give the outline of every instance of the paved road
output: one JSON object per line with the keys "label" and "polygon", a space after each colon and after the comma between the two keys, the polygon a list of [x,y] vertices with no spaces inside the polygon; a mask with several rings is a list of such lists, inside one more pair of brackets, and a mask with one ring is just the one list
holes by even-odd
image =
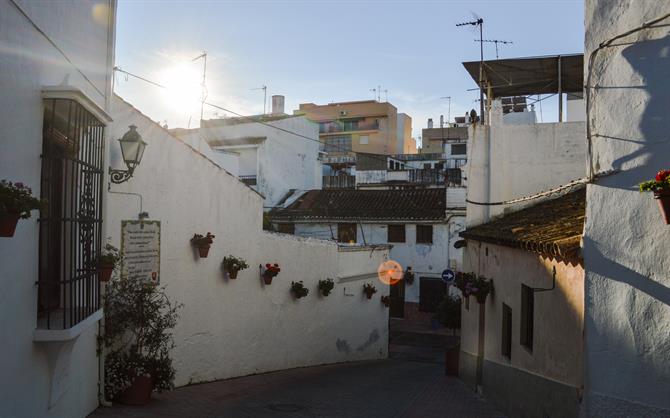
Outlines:
{"label": "paved road", "polygon": [[260,417],[358,417],[362,418],[389,417],[445,418],[450,417],[502,417],[489,404],[470,390],[457,378],[443,376],[443,365],[427,362],[390,359],[386,360],[340,364],[290,370],[185,387],[161,394],[155,394],[151,404],[142,407],[114,406],[110,408],[100,408],[91,416],[96,418],[113,417]]}

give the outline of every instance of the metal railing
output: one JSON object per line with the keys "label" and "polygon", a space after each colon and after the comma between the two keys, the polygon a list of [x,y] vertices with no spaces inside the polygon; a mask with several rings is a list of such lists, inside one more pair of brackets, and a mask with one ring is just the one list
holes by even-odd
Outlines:
{"label": "metal railing", "polygon": [[257,176],[255,175],[246,175],[244,176],[239,176],[239,179],[244,183],[249,186],[253,186],[257,185]]}
{"label": "metal railing", "polygon": [[338,175],[336,176],[323,176],[323,188],[355,188],[356,184],[356,177],[348,175]]}
{"label": "metal railing", "polygon": [[375,130],[379,130],[379,121],[365,122],[350,122],[334,121],[332,122],[319,123],[319,133],[330,133],[351,132],[362,131]]}

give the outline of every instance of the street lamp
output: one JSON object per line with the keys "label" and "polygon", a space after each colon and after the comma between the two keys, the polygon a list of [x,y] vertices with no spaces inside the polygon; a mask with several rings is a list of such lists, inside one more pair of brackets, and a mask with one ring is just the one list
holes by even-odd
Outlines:
{"label": "street lamp", "polygon": [[147,143],[143,141],[141,135],[136,131],[137,127],[134,125],[130,125],[128,130],[119,141],[121,148],[123,160],[128,168],[128,170],[119,170],[108,168],[112,183],[120,184],[128,180],[132,177],[134,170],[140,163]]}

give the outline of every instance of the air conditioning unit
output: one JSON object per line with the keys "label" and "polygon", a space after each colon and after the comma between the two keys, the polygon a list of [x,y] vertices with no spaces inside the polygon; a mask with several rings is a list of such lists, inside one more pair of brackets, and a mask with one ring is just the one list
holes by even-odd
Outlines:
{"label": "air conditioning unit", "polygon": [[347,115],[347,111],[343,110],[342,110],[339,112],[340,116],[345,116]]}

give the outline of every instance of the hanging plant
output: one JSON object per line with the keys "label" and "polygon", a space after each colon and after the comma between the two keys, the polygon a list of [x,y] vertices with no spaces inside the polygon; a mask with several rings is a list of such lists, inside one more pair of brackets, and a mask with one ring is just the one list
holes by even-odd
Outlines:
{"label": "hanging plant", "polygon": [[382,296],[381,297],[381,302],[385,307],[389,307],[391,299],[390,296],[386,295]]}
{"label": "hanging plant", "polygon": [[367,299],[371,299],[372,297],[377,291],[376,289],[372,284],[366,283],[363,287],[363,291],[367,298]]}
{"label": "hanging plant", "polygon": [[304,285],[302,281],[297,281],[299,282],[292,282],[291,285],[291,290],[297,299],[299,299],[308,295],[309,291]]}
{"label": "hanging plant", "polygon": [[192,245],[198,248],[200,258],[206,258],[212,243],[215,236],[209,232],[204,236],[199,234],[195,234],[191,239]]}
{"label": "hanging plant", "polygon": [[239,271],[246,269],[249,267],[245,260],[241,258],[236,257],[232,255],[224,257],[222,264],[224,270],[228,275],[229,279],[236,279]]}
{"label": "hanging plant", "polygon": [[13,183],[6,180],[0,180],[0,237],[14,237],[15,229],[19,219],[27,219],[31,217],[31,210],[43,209],[45,201],[36,198],[32,196],[32,190],[21,182]]}
{"label": "hanging plant", "polygon": [[99,280],[103,282],[107,282],[111,279],[111,275],[121,259],[121,256],[118,249],[112,245],[107,243],[98,261]]}
{"label": "hanging plant", "polygon": [[412,285],[414,281],[415,277],[414,272],[413,274],[412,267],[410,266],[408,266],[405,271],[403,277],[407,284]]}
{"label": "hanging plant", "polygon": [[273,278],[277,276],[281,270],[278,264],[277,263],[273,264],[268,263],[265,265],[265,269],[262,273],[262,276],[265,284],[267,285],[271,285],[272,283]]}
{"label": "hanging plant", "polygon": [[326,297],[330,294],[333,289],[335,284],[333,279],[328,279],[324,280],[319,280],[318,285],[319,290],[322,296]]}
{"label": "hanging plant", "polygon": [[660,170],[653,180],[647,181],[639,184],[639,188],[641,192],[650,191],[654,193],[654,197],[658,203],[659,209],[666,224],[670,224],[670,170]]}

